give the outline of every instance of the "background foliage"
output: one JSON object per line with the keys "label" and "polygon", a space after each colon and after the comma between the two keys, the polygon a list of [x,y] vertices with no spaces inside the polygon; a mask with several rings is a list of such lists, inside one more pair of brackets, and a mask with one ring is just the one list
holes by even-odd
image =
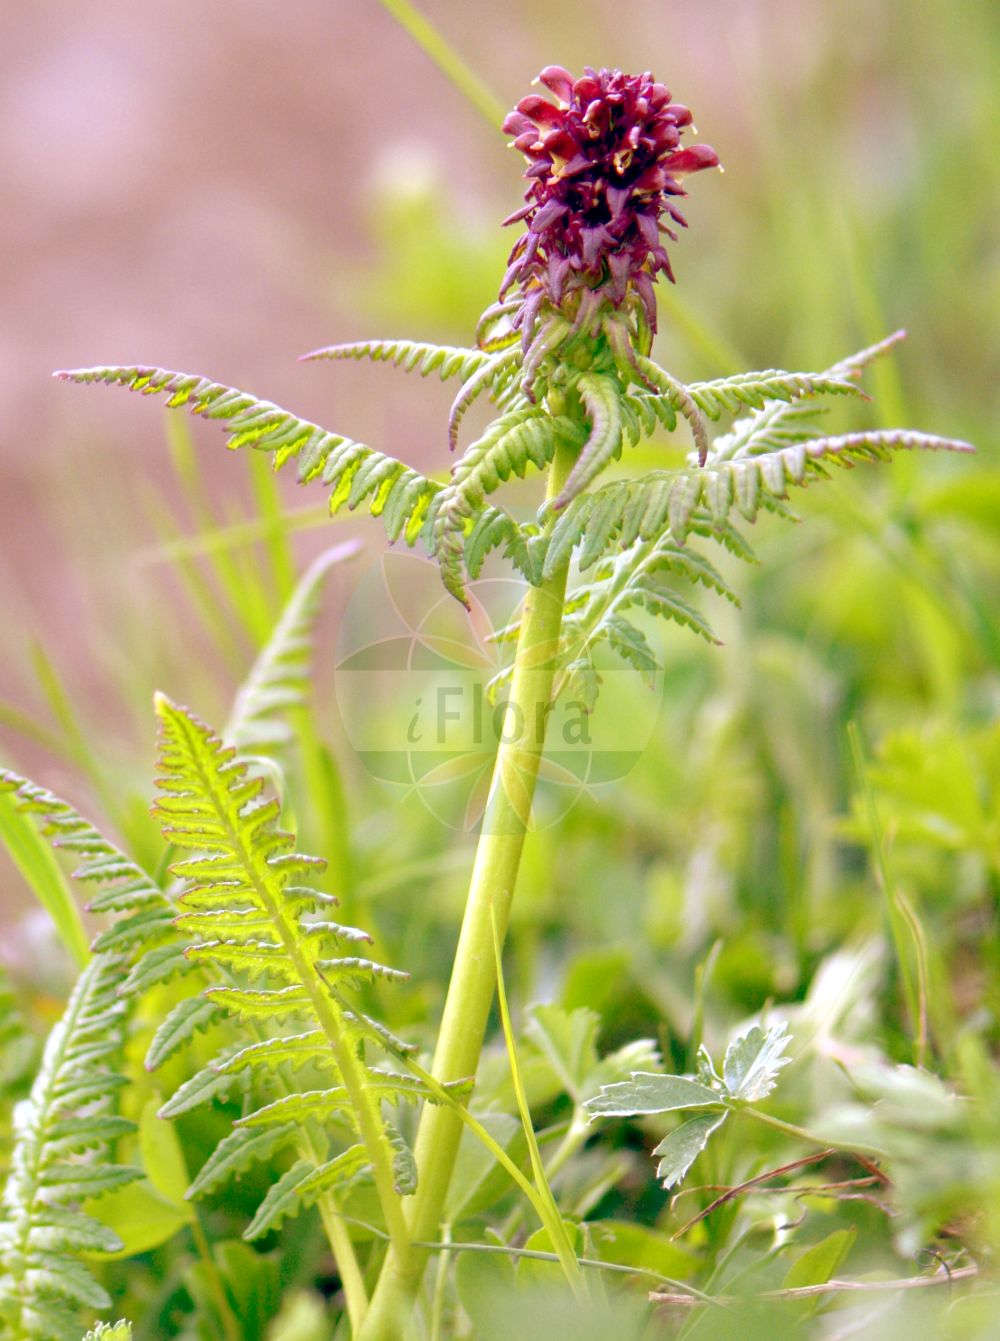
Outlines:
{"label": "background foliage", "polygon": [[[612,21],[598,4],[454,5],[425,6],[509,102],[545,61],[650,66],[692,105],[728,170],[691,204],[697,227],[677,251],[678,291],[665,297],[658,358],[685,378],[714,377],[743,366],[821,366],[903,324],[912,335],[895,360],[875,370],[876,415],[976,441],[975,461],[900,460],[808,494],[802,532],[762,522],[756,571],[739,573],[743,612],[705,598],[723,649],[650,627],[666,661],[665,704],[648,750],[627,780],[531,839],[506,970],[540,1127],[567,1122],[581,1099],[547,1074],[533,1001],[593,1011],[599,1052],[652,1037],[673,1070],[690,1068],[703,1038],[714,1055],[762,1006],[791,1024],[794,1063],[782,1074],[773,1112],[848,1141],[863,1128],[896,1159],[895,1187],[738,1196],[674,1241],[671,1237],[716,1194],[686,1190],[671,1209],[646,1154],[666,1127],[617,1127],[558,1188],[566,1206],[602,1222],[593,1250],[722,1292],[780,1287],[812,1244],[850,1252],[842,1272],[914,1273],[929,1244],[948,1256],[997,1244],[997,1086],[1000,839],[1000,479],[995,462],[998,159],[987,129],[999,120],[1000,13],[974,0],[920,8],[894,2],[794,5],[625,4]],[[1,148],[24,215],[9,223],[19,264],[2,278],[17,350],[3,391],[0,727],[3,760],[69,796],[154,870],[163,852],[147,809],[155,686],[220,722],[307,559],[354,525],[322,521],[323,499],[281,492],[260,461],[225,459],[210,428],[150,427],[150,407],[77,396],[42,381],[51,367],[141,355],[261,390],[432,471],[444,465],[447,390],[352,366],[295,366],[290,356],[323,342],[394,332],[465,343],[501,272],[506,240],[495,225],[514,205],[517,168],[490,131],[376,7],[308,5],[278,34],[267,5],[196,7],[203,38],[193,51],[106,4],[79,56],[47,10],[32,34],[13,15],[9,51],[42,59],[33,102],[17,80],[6,94],[57,156],[28,155],[9,125]],[[331,630],[351,576],[338,569],[320,629],[315,712],[296,710],[291,789],[306,847],[331,858],[330,880],[413,982],[378,999],[399,1031],[427,1039],[438,1015],[469,854],[416,800],[395,805],[350,755],[330,697]],[[194,1256],[190,1209],[174,1201],[149,1137],[138,1264],[102,1266],[101,1280],[141,1337],[213,1335],[213,1280]],[[328,1282],[308,1220],[286,1225],[281,1255],[237,1242],[265,1188],[249,1179],[203,1212],[245,1336],[265,1336],[285,1287],[280,1337],[324,1335],[313,1306]],[[4,1104],[26,1092],[35,1043],[62,1007],[73,967],[31,917],[22,879],[4,866],[0,899],[13,929],[4,946],[13,996],[0,1001]],[[744,1125],[723,1135],[689,1185],[731,1186],[808,1152]],[[884,1336],[988,1335],[976,1304],[890,1301],[878,1324]],[[489,1301],[507,1277],[467,1255],[448,1282],[477,1312],[484,1339],[522,1324]],[[206,1116],[188,1118],[188,1148],[209,1151],[222,1135]],[[837,1163],[795,1173],[793,1187],[863,1176]],[[561,1305],[533,1301],[526,1315],[544,1336]],[[949,1088],[984,1099],[978,1118],[957,1117]],[[726,1335],[705,1312],[680,1324],[686,1336]],[[131,1118],[160,1098],[150,1078]],[[513,1113],[498,1051],[495,1090]],[[181,148],[204,123],[201,156]],[[891,1066],[923,1062],[941,1081]],[[224,99],[255,69],[247,98]],[[775,1334],[771,1316],[745,1327]],[[89,151],[90,175],[69,161]]]}

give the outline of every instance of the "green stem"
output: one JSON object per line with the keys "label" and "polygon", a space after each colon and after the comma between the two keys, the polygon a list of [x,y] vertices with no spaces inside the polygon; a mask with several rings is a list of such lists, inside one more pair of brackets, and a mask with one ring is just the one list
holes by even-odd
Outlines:
{"label": "green stem", "polygon": [[457,1117],[492,1154],[496,1161],[509,1175],[535,1210],[542,1225],[546,1226],[545,1204],[540,1193],[499,1143],[480,1122],[431,1075],[410,1057],[406,1057],[404,1062],[410,1070],[423,1080],[438,1102],[450,1107]]}
{"label": "green stem", "polygon": [[[432,1302],[430,1336],[430,1341],[442,1341],[442,1329],[447,1288],[448,1274],[448,1258],[447,1253],[442,1253],[438,1268]],[[451,1244],[451,1234],[450,1225],[446,1224],[442,1229],[442,1246]]]}
{"label": "green stem", "polygon": [[550,1183],[585,1145],[590,1133],[590,1128],[586,1113],[581,1108],[576,1108],[569,1125],[558,1147],[545,1166],[545,1177]]}
{"label": "green stem", "polygon": [[[449,1238],[435,1243],[419,1243],[415,1245],[432,1252],[446,1254],[474,1253],[500,1255],[512,1258],[558,1264],[559,1258],[557,1253],[499,1244],[485,1244],[473,1242],[453,1242]],[[587,1257],[579,1257],[575,1260],[579,1267],[614,1274],[643,1277],[659,1281],[707,1305],[723,1306],[719,1300],[699,1290],[690,1284],[637,1265],[615,1263]]]}
{"label": "green stem", "polygon": [[241,1334],[239,1324],[233,1312],[209,1242],[198,1214],[196,1212],[189,1224],[199,1257],[205,1269],[205,1275],[226,1341],[240,1341]]}
{"label": "green stem", "polygon": [[585,1297],[585,1291],[581,1291],[582,1278],[575,1254],[549,1183],[534,1129],[518,1057],[505,986],[499,938],[494,918],[494,949],[496,965],[498,999],[502,1025],[510,1062],[511,1073],[519,1114],[526,1139],[543,1224],[569,1283],[581,1299]]}
{"label": "green stem", "polygon": [[[503,736],[497,755],[432,1071],[439,1081],[460,1079],[476,1073],[495,987],[494,918],[500,943],[505,935],[541,759],[555,673],[568,571],[568,560],[538,587],[531,588],[525,600]],[[415,1150],[420,1179],[408,1219],[411,1239],[432,1240],[436,1238],[462,1131],[462,1120],[451,1108],[427,1105],[422,1114]],[[358,1341],[400,1341],[400,1319],[407,1317],[419,1287],[427,1253],[407,1253],[407,1260],[391,1247]],[[573,454],[565,448],[558,448],[549,473],[548,497],[557,497],[573,465]]]}
{"label": "green stem", "polygon": [[499,130],[509,108],[492,92],[446,40],[409,0],[380,0],[383,6],[446,77],[486,119],[495,131]]}
{"label": "green stem", "polygon": [[[335,1266],[340,1279],[352,1332],[356,1336],[368,1311],[367,1292],[348,1227],[341,1216],[334,1194],[325,1192],[318,1200],[317,1204],[322,1224],[333,1255]],[[322,1161],[308,1131],[304,1130],[298,1146],[317,1167]]]}
{"label": "green stem", "polygon": [[326,1236],[333,1250],[333,1254],[344,1295],[348,1317],[353,1335],[358,1333],[366,1316],[368,1304],[364,1281],[347,1227],[340,1218],[333,1198],[329,1194],[319,1199],[318,1208]]}

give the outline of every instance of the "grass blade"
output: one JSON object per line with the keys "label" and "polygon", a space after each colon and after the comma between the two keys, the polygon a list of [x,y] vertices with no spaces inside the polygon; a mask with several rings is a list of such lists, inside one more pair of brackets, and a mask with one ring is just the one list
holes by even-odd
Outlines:
{"label": "grass blade", "polygon": [[20,812],[1,773],[0,774],[0,839],[14,863],[39,901],[49,914],[62,941],[78,966],[84,968],[90,959],[88,940],[79,910],[66,880],[47,842],[37,831],[30,817]]}
{"label": "grass blade", "polygon": [[575,1252],[569,1240],[562,1218],[548,1182],[533,1126],[519,1062],[510,1016],[503,973],[501,945],[494,913],[493,920],[493,938],[497,977],[498,1002],[518,1109],[526,1139],[539,1200],[538,1209],[551,1244],[556,1252],[568,1282],[578,1295],[585,1296],[584,1283]]}

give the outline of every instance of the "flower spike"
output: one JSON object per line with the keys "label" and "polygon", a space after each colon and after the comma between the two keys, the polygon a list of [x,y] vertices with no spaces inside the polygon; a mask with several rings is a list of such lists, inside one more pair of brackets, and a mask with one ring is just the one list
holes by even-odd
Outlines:
{"label": "flower spike", "polygon": [[633,77],[619,71],[587,69],[579,80],[559,66],[548,66],[536,80],[554,96],[555,102],[537,93],[522,99],[503,124],[514,146],[528,158],[526,204],[505,222],[526,222],[527,230],[514,245],[500,298],[517,285],[524,303],[537,310],[541,299],[559,309],[583,287],[598,292],[615,308],[621,308],[634,291],[643,305],[650,328],[655,330],[656,317],[653,282],[661,272],[674,280],[663,237],[677,238],[672,225],[687,226],[674,201],[685,194],[681,178],[720,163],[714,150],[706,145],[681,146],[682,135],[691,124],[691,113],[648,73]]}

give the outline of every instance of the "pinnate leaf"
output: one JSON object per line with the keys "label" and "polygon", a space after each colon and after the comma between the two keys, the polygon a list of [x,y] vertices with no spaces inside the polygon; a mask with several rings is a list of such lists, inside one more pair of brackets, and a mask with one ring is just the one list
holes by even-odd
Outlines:
{"label": "pinnate leaf", "polygon": [[189,1199],[206,1195],[214,1190],[222,1183],[249,1168],[254,1161],[267,1159],[296,1135],[297,1127],[291,1123],[251,1131],[237,1127],[218,1144],[188,1188],[186,1195]]}
{"label": "pinnate leaf", "polygon": [[147,1053],[145,1065],[148,1070],[155,1071],[161,1066],[198,1032],[209,1027],[221,1017],[221,1011],[215,1003],[203,997],[191,997],[183,1000],[173,1007],[156,1031]]}
{"label": "pinnate leaf", "polygon": [[603,1087],[599,1096],[587,1101],[585,1106],[591,1118],[606,1117],[629,1117],[657,1114],[686,1109],[723,1105],[723,1097],[715,1091],[688,1077],[636,1072],[629,1080]]}
{"label": "pinnate leaf", "polygon": [[658,1158],[657,1175],[667,1189],[672,1188],[684,1178],[697,1157],[705,1148],[710,1138],[725,1123],[728,1113],[698,1114],[667,1135],[653,1151],[653,1155]]}
{"label": "pinnate leaf", "polygon": [[751,1103],[764,1098],[774,1089],[779,1071],[792,1060],[783,1055],[790,1041],[786,1023],[781,1022],[765,1032],[757,1025],[732,1042],[727,1049],[723,1065],[723,1076],[729,1097]]}
{"label": "pinnate leaf", "polygon": [[249,1242],[278,1227],[287,1216],[294,1214],[314,1203],[319,1196],[351,1181],[369,1165],[368,1154],[362,1145],[355,1145],[318,1167],[305,1160],[299,1161],[272,1186],[243,1237]]}
{"label": "pinnate leaf", "polygon": [[175,1118],[205,1103],[225,1096],[235,1083],[234,1076],[221,1071],[219,1061],[212,1065],[204,1068],[182,1084],[159,1110],[159,1117],[164,1118]]}

